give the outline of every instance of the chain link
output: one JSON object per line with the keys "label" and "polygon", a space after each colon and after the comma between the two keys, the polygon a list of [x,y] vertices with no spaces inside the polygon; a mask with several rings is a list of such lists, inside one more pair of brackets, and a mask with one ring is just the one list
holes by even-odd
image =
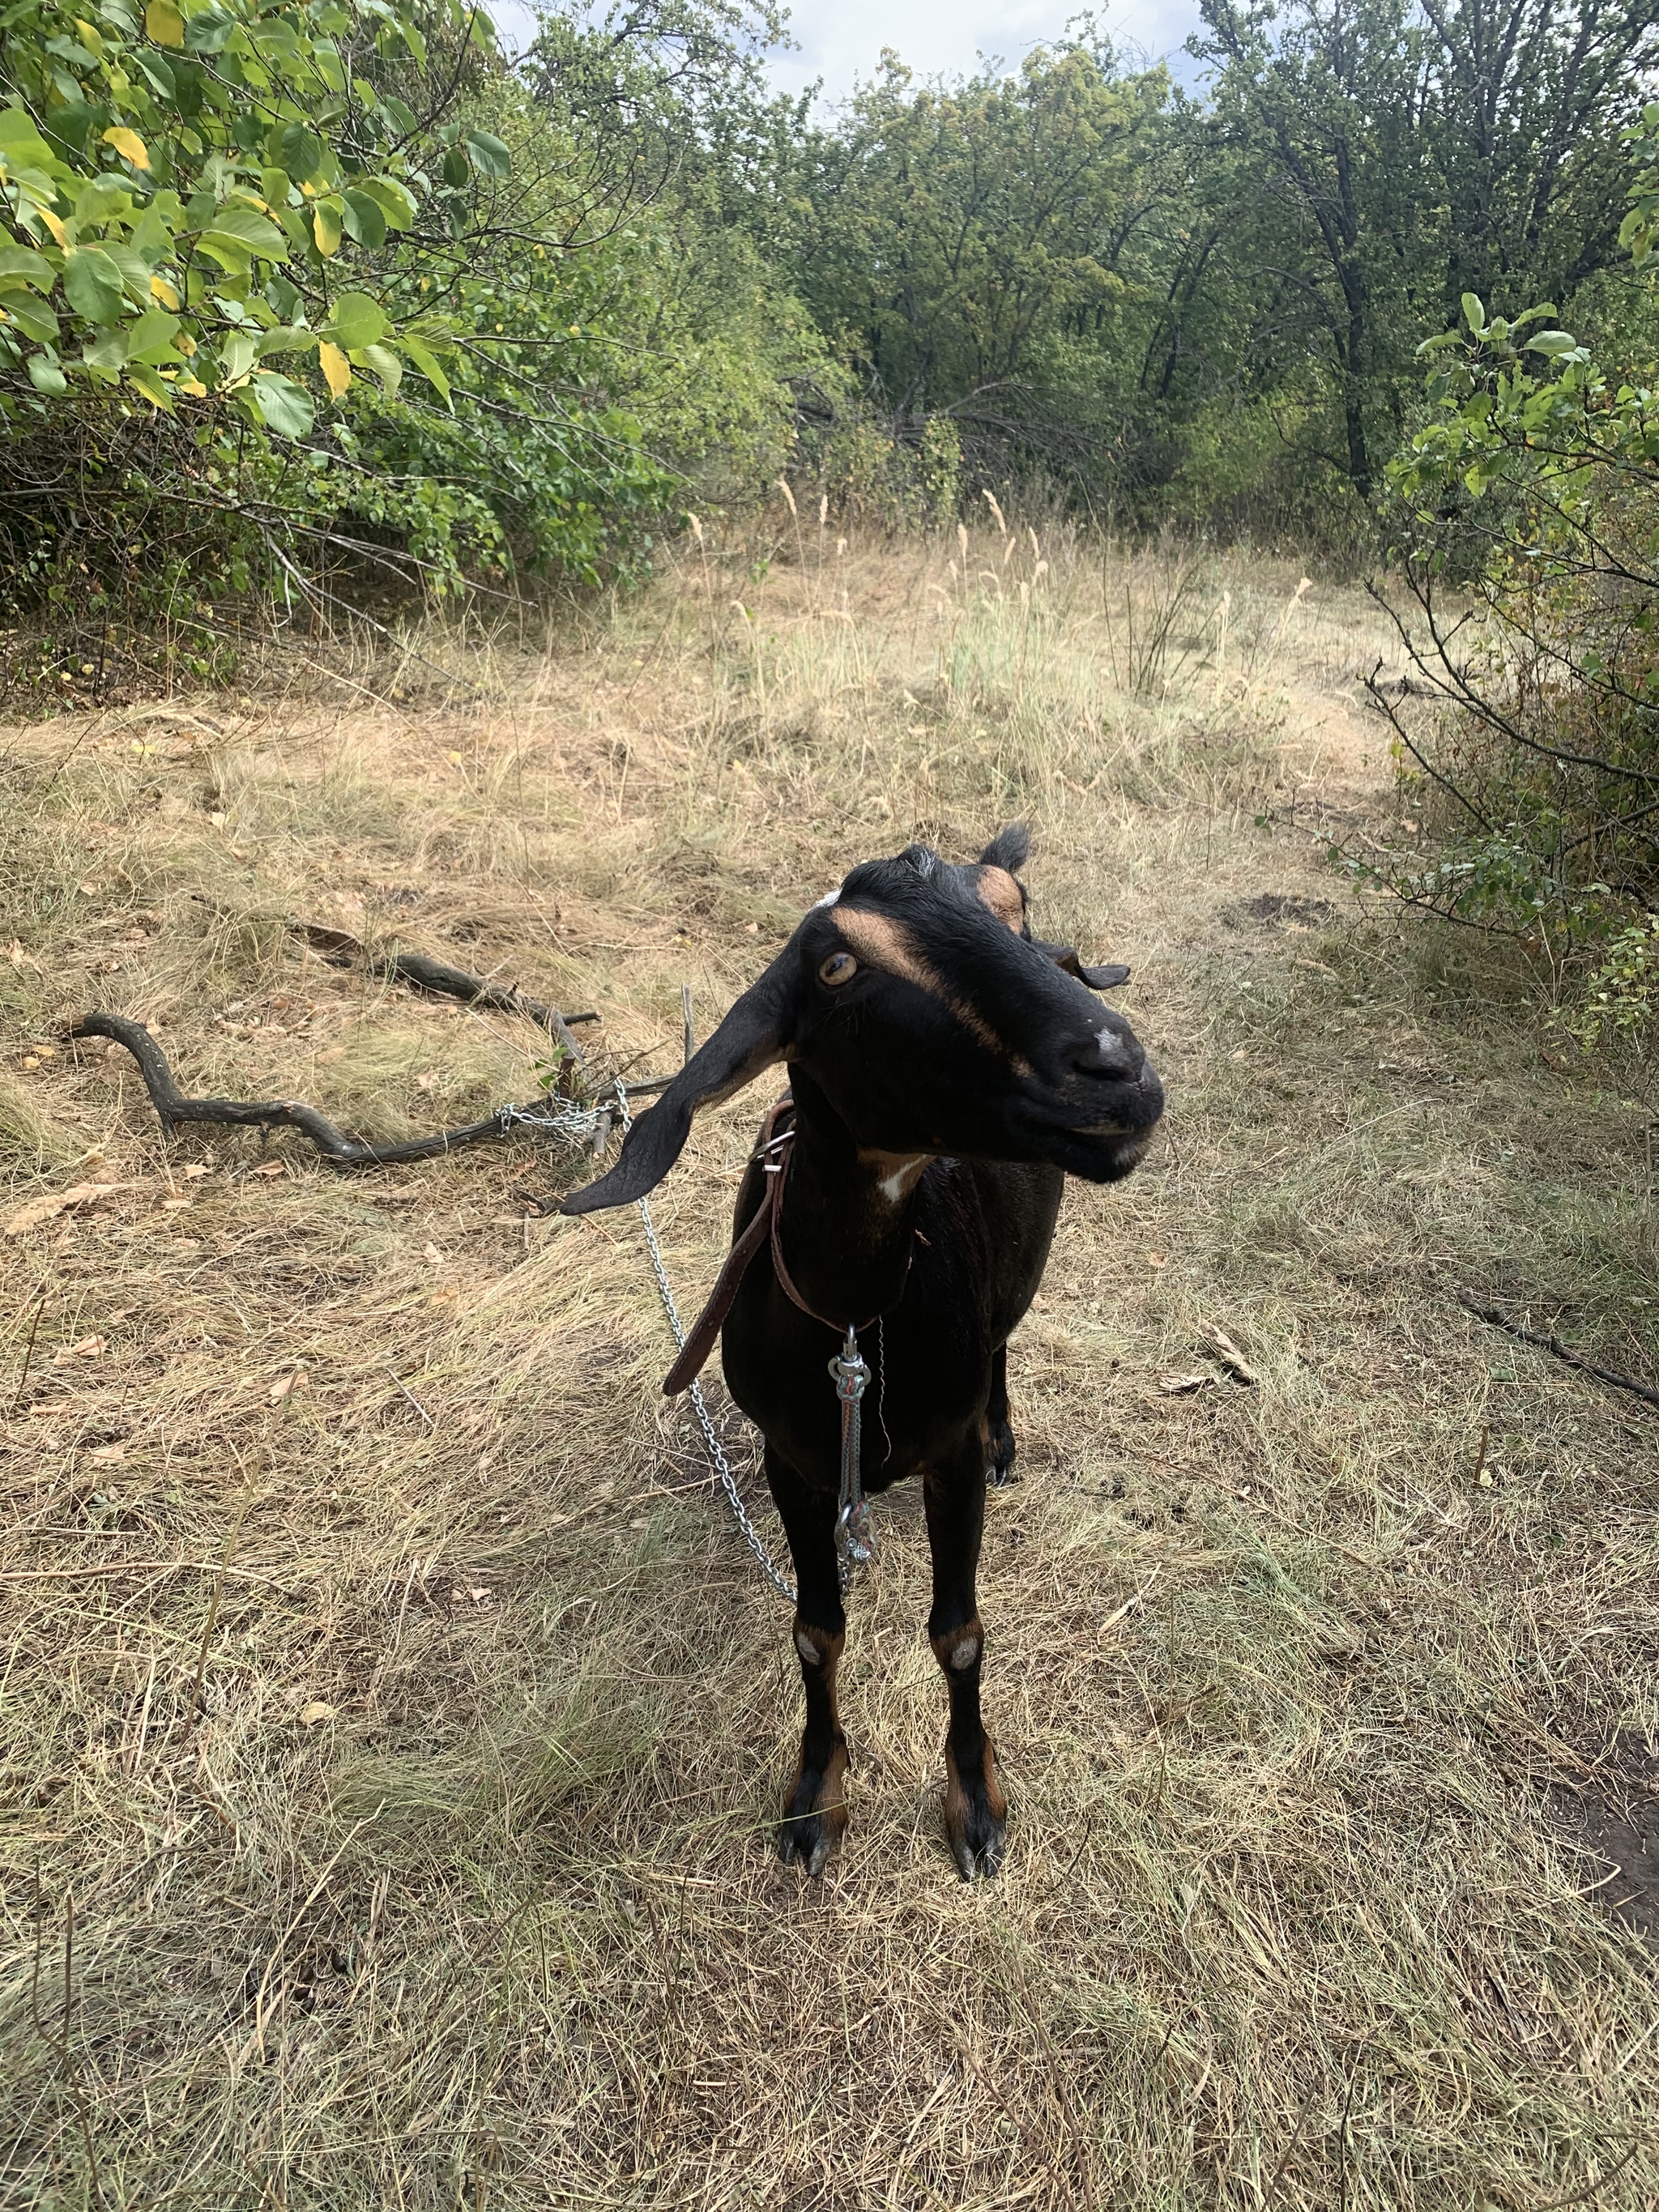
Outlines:
{"label": "chain link", "polygon": [[529,1128],[575,1144],[593,1145],[601,1127],[608,1127],[615,1110],[608,1104],[595,1109],[569,1105],[552,1105],[544,1109],[530,1109],[509,1103],[498,1108],[495,1117],[503,1136],[515,1127]]}
{"label": "chain link", "polygon": [[[769,1583],[792,1607],[797,1603],[797,1591],[775,1565],[765,1544],[749,1516],[709,1414],[700,1382],[693,1381],[688,1393],[706,1447],[737,1526]],[[684,1348],[684,1334],[647,1198],[636,1201],[657,1286],[677,1346]],[[625,1091],[620,1083],[617,1087],[622,1123],[625,1131],[631,1121]]]}

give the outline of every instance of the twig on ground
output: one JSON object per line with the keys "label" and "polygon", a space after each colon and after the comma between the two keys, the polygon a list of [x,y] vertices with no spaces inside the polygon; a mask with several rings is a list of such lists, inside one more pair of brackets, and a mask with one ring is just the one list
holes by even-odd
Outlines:
{"label": "twig on ground", "polygon": [[516,1118],[545,1116],[548,1101],[500,1109],[485,1120],[405,1142],[379,1145],[353,1139],[315,1109],[299,1101],[241,1102],[222,1098],[190,1098],[179,1092],[162,1049],[142,1024],[112,1013],[89,1013],[65,1033],[73,1040],[101,1036],[124,1046],[136,1059],[166,1136],[181,1121],[295,1130],[307,1137],[333,1166],[352,1168],[409,1163],[441,1156],[471,1143],[502,1139],[511,1133]]}
{"label": "twig on ground", "polygon": [[599,1020],[596,1012],[567,1016],[520,992],[515,986],[502,988],[433,958],[398,949],[382,954],[373,953],[350,933],[324,925],[295,921],[289,925],[331,963],[346,967],[361,963],[369,973],[436,994],[453,997],[467,1004],[525,1016],[544,1028],[565,1048],[570,1069],[586,1068],[586,1060],[572,1032],[572,1026]]}
{"label": "twig on ground", "polygon": [[48,1288],[43,1285],[37,1298],[30,1326],[21,1370],[11,1407],[11,1417],[15,1419],[21,1407],[24,1390],[27,1382],[39,1328],[47,1298]]}
{"label": "twig on ground", "polygon": [[1459,1291],[1458,1303],[1473,1316],[1534,1347],[1548,1352],[1565,1364],[1613,1387],[1626,1391],[1648,1404],[1659,1408],[1659,1391],[1633,1378],[1590,1362],[1563,1345],[1556,1336],[1531,1331],[1508,1319],[1496,1310],[1481,1305],[1471,1291]]}
{"label": "twig on ground", "polygon": [[432,1429],[435,1430],[438,1425],[436,1419],[407,1387],[398,1375],[390,1362],[386,1362],[386,1370],[398,1389]]}

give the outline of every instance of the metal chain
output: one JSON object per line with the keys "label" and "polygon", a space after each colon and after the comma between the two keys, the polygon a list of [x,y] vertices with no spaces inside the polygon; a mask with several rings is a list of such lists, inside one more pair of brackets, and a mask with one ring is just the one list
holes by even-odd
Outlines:
{"label": "metal chain", "polygon": [[532,1129],[574,1143],[592,1145],[602,1125],[608,1128],[614,1109],[608,1104],[593,1109],[572,1105],[550,1105],[547,1110],[529,1109],[510,1103],[498,1108],[495,1117],[503,1136],[515,1127]]}
{"label": "metal chain", "polygon": [[[797,1602],[796,1589],[775,1565],[765,1544],[749,1516],[709,1414],[700,1382],[694,1380],[688,1393],[706,1447],[737,1526],[768,1582],[793,1607]],[[647,1198],[636,1201],[657,1286],[678,1348],[684,1347],[684,1334]],[[625,1132],[631,1121],[624,1087],[618,1082],[617,1089],[622,1125]]]}

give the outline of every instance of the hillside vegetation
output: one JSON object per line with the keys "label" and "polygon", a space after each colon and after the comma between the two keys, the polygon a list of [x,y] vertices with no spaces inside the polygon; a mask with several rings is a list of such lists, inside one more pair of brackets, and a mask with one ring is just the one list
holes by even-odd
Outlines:
{"label": "hillside vegetation", "polygon": [[[1393,634],[1374,603],[1256,558],[1193,569],[1018,526],[890,550],[807,526],[760,587],[713,539],[623,614],[527,653],[508,635],[310,678],[13,729],[3,741],[0,1222],[0,2166],[7,2202],[39,2207],[925,2207],[1643,2208],[1657,2195],[1652,1894],[1607,1871],[1653,1849],[1656,1465],[1651,1413],[1468,1314],[1462,1294],[1650,1384],[1656,1218],[1644,1116],[1537,1038],[1515,974],[1480,937],[1424,940],[1328,871],[1326,848],[1402,832],[1380,715],[1354,679]],[[65,1043],[62,1020],[97,1006],[147,1019],[188,1091],[308,1098],[358,1128],[401,1134],[533,1093],[545,1036],[327,965],[289,921],[418,948],[601,1018],[598,1063],[646,1075],[678,1063],[683,982],[702,1030],[848,864],[924,836],[958,856],[1010,817],[1033,826],[1042,924],[1135,969],[1127,1005],[1170,1084],[1168,1135],[1124,1187],[1069,1191],[1048,1281],[1010,1355],[1022,1481],[992,1501],[983,1583],[989,1709],[1014,1806],[1006,1872],[975,1889],[955,1875],[937,1802],[943,1704],[925,1636],[927,1547],[913,1498],[882,1502],[876,1565],[854,1594],[846,1674],[854,1825],[822,1883],[778,1866],[769,1835],[796,1721],[787,1629],[659,1384],[670,1350],[635,1218],[549,1219],[528,1201],[584,1180],[589,1163],[524,1138],[415,1168],[343,1176],[294,1138],[198,1131],[164,1146],[125,1054]],[[656,1213],[684,1305],[713,1280],[736,1178],[768,1094],[761,1087],[703,1120]],[[720,1408],[742,1483],[775,1544],[747,1431]],[[1215,1324],[1255,1374],[1247,1388],[1206,1347]]]}

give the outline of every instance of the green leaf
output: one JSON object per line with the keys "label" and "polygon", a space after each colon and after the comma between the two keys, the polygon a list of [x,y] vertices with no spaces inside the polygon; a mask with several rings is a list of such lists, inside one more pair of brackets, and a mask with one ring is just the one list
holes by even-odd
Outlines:
{"label": "green leaf", "polygon": [[154,363],[163,361],[174,362],[179,357],[173,341],[180,325],[180,318],[158,307],[140,313],[127,332],[126,357],[129,362]]}
{"label": "green leaf", "polygon": [[0,161],[14,175],[24,169],[44,170],[49,173],[63,167],[42,137],[31,117],[19,106],[0,107]]}
{"label": "green leaf", "polygon": [[349,354],[377,344],[389,327],[388,319],[378,302],[361,290],[344,293],[333,302],[331,319],[319,334]]}
{"label": "green leaf", "polygon": [[397,355],[384,345],[374,344],[361,349],[361,364],[372,369],[380,380],[388,395],[395,397],[402,380],[403,370],[402,364]]}
{"label": "green leaf", "polygon": [[481,175],[494,179],[506,178],[511,174],[512,160],[509,149],[501,139],[485,131],[470,129],[463,133],[464,142],[471,154],[474,166]]}
{"label": "green leaf", "polygon": [[251,255],[275,261],[287,258],[288,243],[285,234],[269,217],[246,200],[234,198],[227,200],[216,210],[202,237],[202,244],[228,242],[240,248],[245,259]]}
{"label": "green leaf", "polygon": [[447,404],[451,404],[451,386],[447,376],[428,346],[419,337],[405,334],[400,341],[404,349],[414,365],[434,387]]}
{"label": "green leaf", "polygon": [[82,358],[87,367],[112,379],[125,364],[127,357],[126,333],[120,329],[106,333],[83,348]]}
{"label": "green leaf", "polygon": [[359,194],[371,199],[380,210],[388,228],[399,232],[410,228],[415,221],[417,210],[413,195],[399,182],[388,177],[361,180],[356,188]]}
{"label": "green leaf", "polygon": [[123,301],[122,277],[106,252],[98,247],[74,247],[65,258],[64,289],[68,302],[76,313],[95,325],[109,325],[119,319]]}
{"label": "green leaf", "polygon": [[108,241],[100,249],[114,268],[129,294],[148,305],[151,296],[149,289],[150,266],[144,258],[129,246]]}
{"label": "green leaf", "polygon": [[27,368],[30,378],[36,389],[47,396],[60,397],[66,393],[68,386],[63,370],[56,360],[43,354],[36,354],[29,356]]}
{"label": "green leaf", "polygon": [[185,29],[185,45],[188,52],[211,55],[222,52],[229,41],[237,27],[235,17],[216,3],[216,0],[210,0],[210,4],[186,16]]}
{"label": "green leaf", "polygon": [[1466,291],[1462,296],[1462,307],[1469,330],[1478,337],[1485,330],[1486,318],[1484,306],[1477,295]]}
{"label": "green leaf", "polygon": [[157,406],[166,411],[170,411],[174,403],[174,395],[169,384],[149,367],[129,365],[126,380],[139,390]]}
{"label": "green leaf", "polygon": [[323,167],[325,149],[321,139],[304,125],[294,124],[283,130],[278,143],[278,159],[291,180],[302,184],[316,178]]}
{"label": "green leaf", "polygon": [[58,344],[60,334],[58,318],[50,307],[28,294],[11,292],[0,295],[0,304],[13,325],[27,337],[37,343]]}
{"label": "green leaf", "polygon": [[255,376],[251,387],[265,424],[276,434],[289,438],[301,438],[309,434],[314,423],[314,407],[310,395],[302,386],[281,374],[263,371]]}
{"label": "green leaf", "polygon": [[387,233],[386,218],[379,204],[364,191],[353,187],[343,192],[343,226],[348,234],[366,248],[374,250],[385,246]]}
{"label": "green leaf", "polygon": [[1528,342],[1526,349],[1553,356],[1577,350],[1577,339],[1571,334],[1559,331],[1542,331]]}
{"label": "green leaf", "polygon": [[257,341],[253,335],[238,331],[224,342],[220,351],[220,380],[222,385],[230,385],[246,376],[252,368],[257,356]]}
{"label": "green leaf", "polygon": [[56,279],[51,265],[41,254],[19,246],[7,246],[0,249],[0,288],[19,283],[28,285],[43,294],[50,294]]}
{"label": "green leaf", "polygon": [[258,356],[262,360],[273,354],[313,350],[319,343],[316,332],[304,325],[278,325],[264,332],[258,341]]}

